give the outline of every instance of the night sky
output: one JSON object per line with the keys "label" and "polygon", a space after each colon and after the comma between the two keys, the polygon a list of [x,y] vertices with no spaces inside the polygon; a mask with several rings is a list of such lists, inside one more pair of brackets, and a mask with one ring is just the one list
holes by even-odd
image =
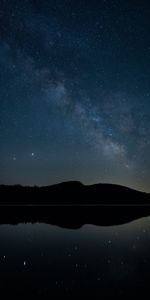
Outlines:
{"label": "night sky", "polygon": [[7,184],[13,184],[46,185],[68,180],[80,180],[87,185],[98,182],[108,182],[126,185],[131,187],[150,192],[150,48],[150,1],[118,0],[102,0],[96,1],[78,0],[0,0],[0,183]]}

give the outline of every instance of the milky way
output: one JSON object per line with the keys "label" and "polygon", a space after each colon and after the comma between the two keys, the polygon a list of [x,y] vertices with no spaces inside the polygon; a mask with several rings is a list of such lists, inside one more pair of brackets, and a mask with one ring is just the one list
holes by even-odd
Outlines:
{"label": "milky way", "polygon": [[149,32],[150,28],[150,4],[143,0],[139,5],[138,1],[68,1],[59,1],[0,0],[0,138],[1,142],[0,153],[0,183],[11,184],[17,183],[45,185],[67,180],[80,180],[85,183],[108,182],[122,184],[150,192],[150,161],[149,157],[150,147],[150,40]]}

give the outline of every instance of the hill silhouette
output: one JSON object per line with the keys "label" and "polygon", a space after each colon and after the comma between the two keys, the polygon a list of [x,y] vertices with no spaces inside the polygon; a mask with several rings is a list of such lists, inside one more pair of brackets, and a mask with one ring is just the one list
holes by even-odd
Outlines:
{"label": "hill silhouette", "polygon": [[130,188],[122,186],[111,184],[104,184],[84,185],[80,182],[76,181],[71,181],[69,182],[65,182],[58,184],[47,186],[41,187],[33,186],[35,187],[16,185],[0,185],[0,205],[4,204],[5,205],[9,204],[13,205],[16,204],[23,205],[30,204],[37,205],[35,204],[48,205],[71,205],[76,204],[85,205],[89,204],[92,205],[96,204],[97,205],[105,204],[111,205],[115,204],[120,205],[132,204],[137,205],[150,205],[150,194],[134,190]]}
{"label": "hill silhouette", "polygon": [[122,224],[143,217],[150,216],[150,194],[137,191],[126,187],[110,184],[98,184],[86,186],[79,182],[66,182],[55,185],[42,187],[25,187],[18,185],[12,186],[0,185],[0,224],[14,224],[27,222],[31,222],[33,223],[38,222],[57,225],[68,228],[79,228],[85,224],[103,225],[108,226]]}

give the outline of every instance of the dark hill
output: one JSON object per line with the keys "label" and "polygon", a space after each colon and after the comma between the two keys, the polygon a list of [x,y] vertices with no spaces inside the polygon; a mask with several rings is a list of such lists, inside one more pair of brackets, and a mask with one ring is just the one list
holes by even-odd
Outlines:
{"label": "dark hill", "polygon": [[30,204],[37,205],[35,204],[50,205],[55,205],[59,204],[64,205],[88,205],[103,205],[132,205],[130,204],[137,205],[150,205],[150,194],[145,193],[141,192],[125,187],[117,185],[110,184],[106,184],[84,185],[79,182],[70,181],[54,185],[42,187],[26,187],[18,185],[11,186],[1,185],[0,188],[0,205],[15,204],[23,205]]}
{"label": "dark hill", "polygon": [[0,224],[14,224],[28,222],[36,223],[34,222],[53,224],[68,228],[79,228],[85,224],[103,225],[108,226],[126,223],[142,217],[150,216],[150,195],[145,193],[139,192],[126,187],[108,184],[99,184],[88,186],[86,186],[79,182],[67,182],[59,184],[43,187],[23,187],[19,185],[13,186],[8,186],[0,185]]}

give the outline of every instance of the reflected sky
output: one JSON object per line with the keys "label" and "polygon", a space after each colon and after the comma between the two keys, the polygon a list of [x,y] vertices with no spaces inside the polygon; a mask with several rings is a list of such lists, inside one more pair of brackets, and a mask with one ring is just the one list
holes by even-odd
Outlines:
{"label": "reflected sky", "polygon": [[42,224],[21,224],[16,226],[4,225],[0,226],[0,239],[2,242],[0,246],[0,278],[2,285],[2,290],[8,291],[14,295],[22,297],[26,295],[35,297],[39,296],[43,297],[52,296],[89,296],[96,297],[102,295],[110,296],[114,294],[126,299],[130,290],[130,296],[140,292],[145,293],[148,288],[150,261],[149,253],[150,239],[150,218],[144,218],[125,225],[106,227],[98,227],[90,225],[86,225],[80,229],[76,230],[65,229],[53,226]]}

